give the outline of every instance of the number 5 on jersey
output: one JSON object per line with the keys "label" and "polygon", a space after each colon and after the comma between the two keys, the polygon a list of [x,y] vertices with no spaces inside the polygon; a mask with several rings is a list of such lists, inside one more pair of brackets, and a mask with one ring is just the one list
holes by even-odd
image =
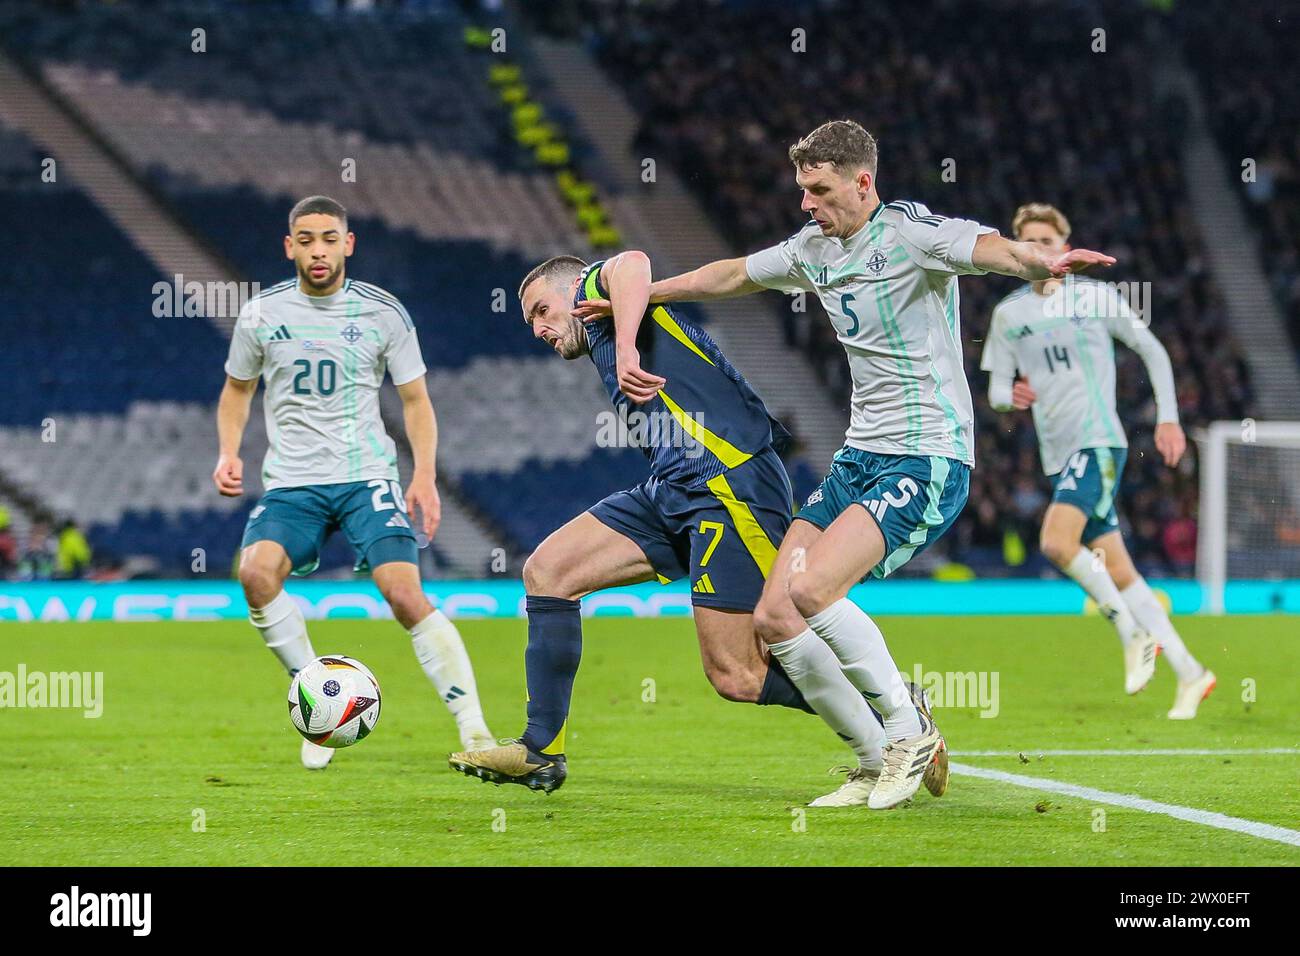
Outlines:
{"label": "number 5 on jersey", "polygon": [[852,337],[858,333],[860,326],[859,318],[851,307],[851,303],[855,300],[855,295],[851,293],[846,293],[841,296],[841,309],[847,317],[852,320],[852,325],[843,333],[847,336]]}

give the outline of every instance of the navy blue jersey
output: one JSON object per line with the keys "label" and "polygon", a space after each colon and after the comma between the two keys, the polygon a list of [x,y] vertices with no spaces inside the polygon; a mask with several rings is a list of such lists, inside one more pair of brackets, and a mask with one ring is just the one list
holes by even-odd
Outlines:
{"label": "navy blue jersey", "polygon": [[[706,332],[677,316],[667,306],[651,304],[642,319],[636,342],[642,369],[666,379],[665,387],[649,402],[637,405],[620,392],[617,380],[614,321],[612,317],[586,323],[591,357],[621,418],[626,423],[628,443],[639,446],[650,462],[652,476],[692,489],[772,448],[781,451],[791,436],[769,413],[761,399]],[[610,298],[599,276],[603,262],[595,262],[582,273],[574,305],[587,299]]]}

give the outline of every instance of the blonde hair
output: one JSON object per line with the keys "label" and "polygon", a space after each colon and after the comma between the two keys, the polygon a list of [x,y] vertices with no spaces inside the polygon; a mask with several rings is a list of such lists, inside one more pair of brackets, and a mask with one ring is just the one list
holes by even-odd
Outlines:
{"label": "blonde hair", "polygon": [[1052,226],[1061,236],[1063,240],[1068,240],[1071,230],[1069,221],[1059,209],[1047,203],[1029,203],[1021,206],[1017,209],[1012,221],[1012,234],[1018,240],[1021,231],[1026,224],[1033,222],[1040,222]]}

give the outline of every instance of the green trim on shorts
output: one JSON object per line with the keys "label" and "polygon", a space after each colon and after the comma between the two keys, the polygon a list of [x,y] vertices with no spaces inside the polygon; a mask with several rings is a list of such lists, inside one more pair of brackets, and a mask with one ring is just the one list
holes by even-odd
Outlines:
{"label": "green trim on shorts", "polygon": [[930,456],[931,475],[927,488],[927,506],[922,520],[911,533],[907,542],[885,557],[880,565],[881,577],[887,576],[910,559],[917,549],[925,545],[928,538],[929,529],[939,527],[945,522],[939,504],[950,470],[949,458]]}
{"label": "green trim on shorts", "polygon": [[1113,504],[1117,481],[1115,459],[1109,447],[1099,447],[1094,449],[1101,485],[1101,494],[1094,512],[1094,517],[1103,518],[1107,516]]}

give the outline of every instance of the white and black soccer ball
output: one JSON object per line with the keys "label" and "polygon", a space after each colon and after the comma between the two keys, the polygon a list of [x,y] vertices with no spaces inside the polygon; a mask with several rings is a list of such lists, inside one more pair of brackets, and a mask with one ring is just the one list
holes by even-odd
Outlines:
{"label": "white and black soccer ball", "polygon": [[314,659],[294,676],[288,692],[288,706],[293,725],[303,737],[315,744],[330,748],[348,747],[368,736],[373,730],[380,716],[381,698],[379,686],[372,672],[360,661],[341,655],[328,655]]}

